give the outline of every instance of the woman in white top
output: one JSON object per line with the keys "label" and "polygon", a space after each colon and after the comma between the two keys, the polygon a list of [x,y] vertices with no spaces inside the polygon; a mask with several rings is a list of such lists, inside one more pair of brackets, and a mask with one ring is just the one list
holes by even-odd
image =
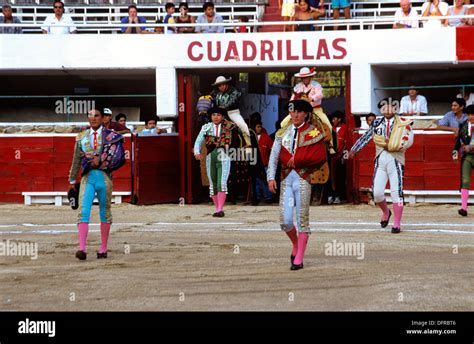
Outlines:
{"label": "woman in white top", "polygon": [[[467,9],[464,5],[464,0],[454,0],[454,6],[450,6],[448,11],[448,15],[451,16],[455,16],[464,15]],[[448,19],[447,24],[447,26],[455,26],[453,27],[460,26],[462,23],[462,19],[458,18],[454,18],[452,19]]]}
{"label": "woman in white top", "polygon": [[[421,13],[423,17],[437,16],[446,16],[448,12],[449,7],[447,3],[439,0],[430,0],[426,2],[422,5]],[[424,22],[423,27],[427,28],[428,27],[441,27],[447,20],[428,20]]]}

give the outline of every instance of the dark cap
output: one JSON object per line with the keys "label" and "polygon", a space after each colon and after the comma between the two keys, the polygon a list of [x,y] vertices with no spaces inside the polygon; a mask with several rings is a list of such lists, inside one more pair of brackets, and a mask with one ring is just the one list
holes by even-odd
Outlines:
{"label": "dark cap", "polygon": [[293,100],[288,103],[288,111],[301,111],[309,113],[313,111],[313,109],[311,105],[308,101],[301,99],[295,99],[297,100]]}
{"label": "dark cap", "polygon": [[474,115],[474,105],[470,105],[466,107],[464,111],[467,115]]}
{"label": "dark cap", "polygon": [[210,116],[215,113],[221,114],[222,116],[227,118],[228,117],[228,113],[226,109],[219,107],[213,107],[207,111],[208,115]]}

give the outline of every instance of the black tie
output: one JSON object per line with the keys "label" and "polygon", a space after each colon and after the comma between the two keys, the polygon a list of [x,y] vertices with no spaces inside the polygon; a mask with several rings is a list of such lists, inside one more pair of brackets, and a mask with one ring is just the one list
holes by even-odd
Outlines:
{"label": "black tie", "polygon": [[292,148],[292,153],[294,153],[295,149],[296,140],[298,131],[298,128],[295,127],[294,130],[295,131],[293,139]]}

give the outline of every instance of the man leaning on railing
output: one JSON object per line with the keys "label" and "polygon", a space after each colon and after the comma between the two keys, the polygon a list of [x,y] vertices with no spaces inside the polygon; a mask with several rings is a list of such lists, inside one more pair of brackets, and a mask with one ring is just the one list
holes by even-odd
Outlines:
{"label": "man leaning on railing", "polygon": [[[21,22],[19,18],[15,16],[14,18],[12,14],[12,9],[11,5],[7,4],[6,4],[2,6],[2,11],[3,17],[0,17],[0,24],[21,24]],[[11,27],[0,27],[0,34],[21,34],[22,32],[22,28],[17,26],[12,25]]]}

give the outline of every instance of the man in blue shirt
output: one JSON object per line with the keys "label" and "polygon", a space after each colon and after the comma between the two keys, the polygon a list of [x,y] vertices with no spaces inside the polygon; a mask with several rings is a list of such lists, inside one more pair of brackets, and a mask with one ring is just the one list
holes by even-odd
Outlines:
{"label": "man in blue shirt", "polygon": [[437,129],[442,130],[451,131],[457,135],[459,130],[460,125],[464,123],[467,119],[467,116],[464,112],[465,107],[466,103],[463,98],[456,98],[451,105],[451,111],[445,114],[443,118],[438,121]]}
{"label": "man in blue shirt", "polygon": [[[206,23],[223,23],[223,19],[220,15],[215,13],[214,6],[213,2],[206,2],[203,6],[204,14],[200,15],[197,19],[197,23],[203,24]],[[198,26],[194,29],[196,33],[224,33],[224,26]]]}
{"label": "man in blue shirt", "polygon": [[[146,23],[146,19],[143,17],[137,15],[137,7],[134,5],[130,5],[128,8],[128,17],[123,17],[121,21],[122,24],[135,24]],[[122,27],[121,30],[122,33],[133,34],[138,33],[142,33],[146,31],[146,27]]]}
{"label": "man in blue shirt", "polygon": [[[18,17],[13,17],[12,13],[12,9],[11,5],[7,4],[6,4],[2,6],[2,11],[3,17],[0,17],[0,24],[21,24],[21,22]],[[20,34],[22,33],[22,29],[23,28],[12,25],[11,27],[1,27],[0,30],[0,34]]]}

